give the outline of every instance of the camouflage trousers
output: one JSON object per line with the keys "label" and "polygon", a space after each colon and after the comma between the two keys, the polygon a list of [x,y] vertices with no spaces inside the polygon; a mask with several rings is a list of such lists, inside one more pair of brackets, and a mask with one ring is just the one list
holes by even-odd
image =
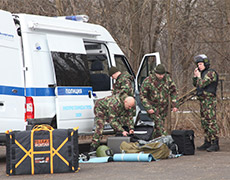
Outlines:
{"label": "camouflage trousers", "polygon": [[95,117],[96,124],[96,128],[92,139],[91,145],[92,147],[97,148],[100,144],[100,140],[102,137],[104,126],[104,125],[106,121],[106,120],[100,117],[99,119],[99,117]]}
{"label": "camouflage trousers", "polygon": [[[106,122],[109,123],[114,130],[118,128],[115,127],[117,126],[113,124],[113,126],[109,120],[108,115],[106,113],[99,109],[96,109],[95,112],[95,116],[96,128],[92,139],[91,146],[95,148],[97,148],[100,144],[100,140],[102,137],[104,126]],[[116,118],[117,124],[121,125],[122,126],[127,126],[127,118],[125,117],[118,117],[120,118]]]}
{"label": "camouflage trousers", "polygon": [[205,97],[207,98],[200,99],[200,109],[201,121],[201,125],[203,129],[205,134],[204,135],[206,140],[209,141],[214,140],[219,137],[217,135],[219,132],[219,128],[217,124],[216,115],[216,106],[217,102],[216,97]]}
{"label": "camouflage trousers", "polygon": [[153,135],[153,136],[151,137],[156,138],[163,135],[167,135],[167,133],[164,127],[164,125],[165,119],[167,115],[167,106],[162,107],[158,108],[153,108],[154,112],[153,114],[149,114],[149,117],[154,120],[153,121],[155,124]]}

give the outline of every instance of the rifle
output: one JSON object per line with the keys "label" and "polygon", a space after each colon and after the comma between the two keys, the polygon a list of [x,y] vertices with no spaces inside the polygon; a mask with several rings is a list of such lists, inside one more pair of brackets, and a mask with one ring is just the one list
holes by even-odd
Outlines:
{"label": "rifle", "polygon": [[196,88],[194,88],[182,96],[180,98],[179,96],[178,103],[179,107],[180,106],[185,103],[185,102],[189,100],[195,96],[196,96],[196,91],[197,93]]}

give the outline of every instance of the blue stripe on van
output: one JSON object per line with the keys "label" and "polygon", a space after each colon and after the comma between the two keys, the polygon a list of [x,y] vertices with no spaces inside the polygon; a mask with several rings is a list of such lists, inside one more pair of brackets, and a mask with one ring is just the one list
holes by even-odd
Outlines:
{"label": "blue stripe on van", "polygon": [[[25,95],[24,88],[7,86],[0,86],[0,95],[6,95],[23,96],[55,96],[55,91],[54,93],[55,88],[26,88],[26,93]],[[92,87],[58,87],[58,95],[88,95],[88,91],[92,91]]]}
{"label": "blue stripe on van", "polygon": [[89,91],[92,91],[92,87],[58,87],[58,95],[88,95]]}
{"label": "blue stripe on van", "polygon": [[54,88],[26,88],[26,96],[55,96],[54,90],[56,89]]}
{"label": "blue stripe on van", "polygon": [[17,87],[5,86],[0,86],[0,94],[3,95],[9,95],[20,96],[24,96],[24,88]]}

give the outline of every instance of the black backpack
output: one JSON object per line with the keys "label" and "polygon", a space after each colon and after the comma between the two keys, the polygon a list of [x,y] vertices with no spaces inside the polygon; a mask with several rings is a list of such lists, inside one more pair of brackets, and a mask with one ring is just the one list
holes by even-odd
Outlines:
{"label": "black backpack", "polygon": [[134,132],[136,133],[130,135],[131,139],[129,140],[132,142],[137,142],[135,141],[141,140],[148,141],[152,139],[153,132],[154,128],[153,126],[143,125],[139,126],[135,126],[134,128]]}
{"label": "black backpack", "polygon": [[177,145],[178,146],[178,150],[179,154],[188,155],[194,155],[195,153],[194,135],[194,131],[192,130],[173,130],[171,133],[171,135],[174,141]]}

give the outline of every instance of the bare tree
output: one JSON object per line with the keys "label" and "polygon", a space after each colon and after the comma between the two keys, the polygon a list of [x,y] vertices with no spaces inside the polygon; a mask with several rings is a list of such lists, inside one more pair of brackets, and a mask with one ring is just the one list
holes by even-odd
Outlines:
{"label": "bare tree", "polygon": [[[183,94],[192,88],[192,74],[195,67],[193,60],[194,55],[201,54],[207,54],[214,69],[221,74],[229,73],[230,61],[230,53],[229,49],[230,43],[230,1],[226,0],[222,1],[218,0],[188,0],[184,1],[178,0],[170,0],[166,1],[158,0],[88,0],[41,0],[37,1],[31,0],[22,0],[18,1],[6,0],[0,0],[0,8],[15,13],[22,13],[35,14],[49,16],[63,16],[81,14],[87,14],[90,18],[89,22],[99,24],[107,28],[121,48],[128,59],[135,72],[137,71],[142,56],[146,53],[158,51],[160,52],[162,62],[170,72],[179,89],[179,95]],[[223,87],[229,91],[230,84]],[[229,127],[227,119],[225,125]],[[226,129],[221,132],[227,133]],[[224,124],[221,127],[224,128]]]}

